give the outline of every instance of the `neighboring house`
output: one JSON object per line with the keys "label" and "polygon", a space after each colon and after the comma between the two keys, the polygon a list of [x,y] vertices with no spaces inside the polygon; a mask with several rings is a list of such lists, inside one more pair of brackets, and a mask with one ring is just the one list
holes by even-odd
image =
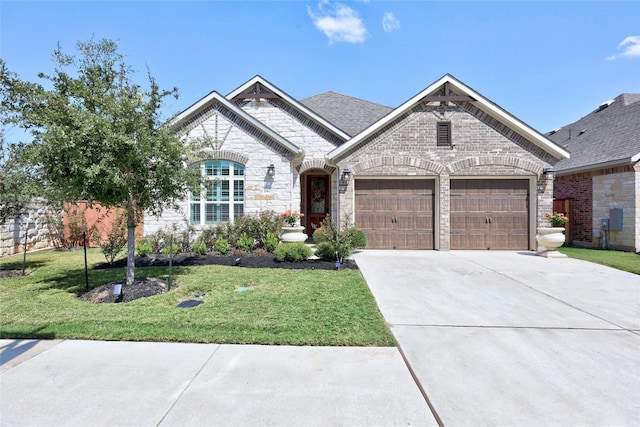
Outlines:
{"label": "neighboring house", "polygon": [[160,217],[145,216],[145,233],[151,233],[165,226],[186,221],[201,227],[266,210],[280,212],[290,209],[302,211],[309,236],[327,215],[341,221],[348,217],[367,234],[370,248],[409,249],[497,249],[532,250],[536,248],[535,228],[547,224],[544,216],[552,207],[553,184],[544,172],[570,156],[567,151],[450,75],[446,75],[395,109],[331,92],[298,101],[258,75],[224,97],[213,91],[179,115],[172,124],[187,133],[187,138],[198,138],[205,146],[192,161],[192,167],[199,167],[206,180],[203,191],[182,202],[179,209],[167,211]]}
{"label": "neighboring house", "polygon": [[[640,252],[640,94],[622,94],[612,100],[604,103],[594,111],[577,121],[549,133],[548,137],[571,153],[571,158],[558,162],[555,167],[554,193],[556,209],[565,211],[570,219],[570,233],[568,238],[578,245],[594,247],[603,247]],[[608,220],[609,226],[603,225],[603,220]]]}

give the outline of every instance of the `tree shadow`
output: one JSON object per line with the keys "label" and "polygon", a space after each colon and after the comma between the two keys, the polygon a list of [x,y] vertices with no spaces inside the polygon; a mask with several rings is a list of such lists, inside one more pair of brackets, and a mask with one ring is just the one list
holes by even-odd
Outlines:
{"label": "tree shadow", "polygon": [[[73,293],[78,297],[89,291],[105,284],[119,282],[124,283],[126,279],[126,268],[99,269],[89,268],[88,273],[88,286],[87,286],[84,267],[66,270],[63,274],[59,274],[41,279],[34,283],[41,285],[39,289],[58,289]],[[166,278],[169,273],[168,267],[146,267],[144,268],[136,268],[136,277],[143,277]],[[173,267],[173,276],[187,273],[186,267]]]}

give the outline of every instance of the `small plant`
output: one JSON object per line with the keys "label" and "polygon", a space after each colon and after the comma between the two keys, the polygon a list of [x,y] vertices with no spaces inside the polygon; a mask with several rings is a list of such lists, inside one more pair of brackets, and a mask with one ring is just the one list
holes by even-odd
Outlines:
{"label": "small plant", "polygon": [[275,251],[275,257],[277,261],[284,262],[299,262],[308,258],[314,253],[311,248],[302,242],[297,242],[293,243],[287,243],[278,245]]}
{"label": "small plant", "polygon": [[316,229],[313,235],[313,239],[318,245],[315,255],[324,260],[344,262],[344,258],[350,256],[355,248],[362,248],[366,246],[367,242],[366,234],[361,230],[354,227],[350,222],[348,216],[343,222],[342,231],[339,230],[337,224],[328,216],[322,223],[320,228]]}
{"label": "small plant", "polygon": [[226,254],[230,252],[230,246],[228,240],[223,237],[218,237],[215,242],[215,249],[222,254]]}
{"label": "small plant", "polygon": [[136,254],[141,257],[145,257],[152,253],[152,244],[146,239],[142,239],[136,243]]}
{"label": "small plant", "polygon": [[121,253],[127,244],[127,239],[126,235],[127,231],[126,226],[126,218],[122,215],[116,215],[116,216],[111,226],[111,230],[107,234],[106,239],[103,240],[98,230],[94,230],[93,236],[93,240],[101,249],[104,256],[109,264],[112,264],[117,256]]}
{"label": "small plant", "polygon": [[264,248],[257,248],[253,250],[253,254],[258,257],[262,257],[266,256],[269,252]]}
{"label": "small plant", "polygon": [[245,232],[243,232],[239,237],[237,241],[236,246],[246,252],[250,252],[254,245],[254,241],[253,237],[251,237]]}
{"label": "small plant", "polygon": [[273,253],[277,247],[279,243],[279,240],[277,234],[273,232],[269,231],[268,231],[266,235],[262,241],[262,245],[264,249],[268,252]]}
{"label": "small plant", "polygon": [[567,223],[569,219],[562,213],[552,212],[554,213],[546,212],[545,216],[553,228],[554,227],[564,227],[566,223]]}
{"label": "small plant", "polygon": [[178,244],[174,242],[172,245],[166,244],[168,245],[165,245],[162,251],[163,254],[168,255],[174,255],[181,252],[181,248]]}
{"label": "small plant", "polygon": [[192,248],[194,253],[201,256],[206,255],[208,251],[208,249],[204,242],[200,241],[198,241],[194,243]]}
{"label": "small plant", "polygon": [[302,214],[296,211],[288,210],[280,214],[283,219],[284,223],[288,226],[296,226],[299,222],[300,218],[304,216],[303,212]]}

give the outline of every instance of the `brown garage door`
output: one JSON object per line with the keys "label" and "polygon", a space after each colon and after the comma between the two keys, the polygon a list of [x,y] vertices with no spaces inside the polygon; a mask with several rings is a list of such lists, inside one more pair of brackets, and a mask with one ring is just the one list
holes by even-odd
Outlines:
{"label": "brown garage door", "polygon": [[373,179],[367,180],[357,179],[355,183],[355,216],[356,226],[361,229],[367,234],[368,242],[367,248],[378,249],[434,249],[433,223],[434,180],[403,180],[397,179],[391,180]]}
{"label": "brown garage door", "polygon": [[451,179],[451,221],[450,225],[451,241],[451,249],[491,249],[526,250],[529,246],[529,230],[528,198],[529,180],[505,180]]}

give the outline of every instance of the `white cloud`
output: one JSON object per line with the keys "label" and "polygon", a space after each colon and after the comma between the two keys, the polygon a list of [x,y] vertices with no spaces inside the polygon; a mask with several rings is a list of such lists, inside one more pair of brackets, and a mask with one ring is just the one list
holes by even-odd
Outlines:
{"label": "white cloud", "polygon": [[394,13],[387,12],[389,13],[385,13],[383,17],[382,24],[384,31],[389,32],[396,30],[400,28],[400,24],[399,20],[397,20],[393,14]]}
{"label": "white cloud", "polygon": [[622,49],[621,53],[617,55],[612,55],[605,58],[608,61],[612,61],[616,59],[621,56],[628,57],[640,57],[640,36],[627,36],[622,42],[618,44],[618,49]]}
{"label": "white cloud", "polygon": [[340,3],[330,4],[328,0],[323,0],[318,5],[317,14],[307,5],[307,11],[314,23],[314,25],[328,37],[330,42],[363,43],[367,37],[368,33],[364,24],[357,11]]}

